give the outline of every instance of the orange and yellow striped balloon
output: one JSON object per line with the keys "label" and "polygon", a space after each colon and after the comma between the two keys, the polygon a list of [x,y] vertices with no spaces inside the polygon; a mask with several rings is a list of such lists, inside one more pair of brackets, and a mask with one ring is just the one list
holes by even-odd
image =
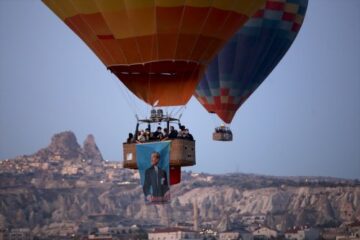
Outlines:
{"label": "orange and yellow striped balloon", "polygon": [[42,0],[45,4],[69,26],[92,50],[111,71],[138,97],[151,105],[158,100],[158,106],[184,105],[191,97],[204,71],[205,67],[230,37],[264,4],[265,0]]}

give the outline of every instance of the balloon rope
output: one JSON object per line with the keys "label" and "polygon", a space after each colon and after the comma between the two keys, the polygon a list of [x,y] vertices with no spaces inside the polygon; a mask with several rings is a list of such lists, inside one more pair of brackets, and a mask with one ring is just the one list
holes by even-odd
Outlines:
{"label": "balloon rope", "polygon": [[184,111],[186,107],[186,105],[181,105],[183,106],[180,106],[178,110],[177,110],[174,115],[176,118],[176,116],[180,116],[180,113],[181,115]]}
{"label": "balloon rope", "polygon": [[120,84],[117,84],[118,88],[119,88],[122,95],[125,100],[126,100],[127,104],[130,108],[134,115],[135,117],[138,113],[142,112],[138,109],[138,107],[134,98],[135,98],[135,96],[131,96],[129,91],[127,90],[125,85],[120,81],[118,80],[113,76],[112,79],[113,79],[117,82],[120,82]]}

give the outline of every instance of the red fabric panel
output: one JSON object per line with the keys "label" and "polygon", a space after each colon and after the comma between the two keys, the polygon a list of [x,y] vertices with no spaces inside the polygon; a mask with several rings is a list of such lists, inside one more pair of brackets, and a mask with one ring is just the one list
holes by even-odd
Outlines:
{"label": "red fabric panel", "polygon": [[98,39],[104,39],[102,40],[111,39],[115,39],[113,35],[97,35]]}
{"label": "red fabric panel", "polygon": [[266,7],[266,9],[275,10],[279,10],[279,11],[283,10],[284,4],[284,3],[279,2],[275,2],[267,1],[265,9]]}
{"label": "red fabric panel", "polygon": [[181,179],[181,167],[175,166],[170,166],[170,185],[174,185],[180,183]]}
{"label": "red fabric panel", "polygon": [[284,12],[282,18],[283,20],[288,21],[294,21],[296,15],[292,13]]}
{"label": "red fabric panel", "polygon": [[230,91],[230,89],[228,88],[221,88],[220,91],[220,95],[223,96],[228,96]]}

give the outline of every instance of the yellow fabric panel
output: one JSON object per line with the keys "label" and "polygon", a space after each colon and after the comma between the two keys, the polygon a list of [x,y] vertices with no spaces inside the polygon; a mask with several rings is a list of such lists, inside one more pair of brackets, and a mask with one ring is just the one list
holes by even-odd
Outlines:
{"label": "yellow fabric panel", "polygon": [[53,11],[60,19],[64,21],[64,20],[67,16],[65,14],[57,4],[52,0],[42,0],[45,5]]}
{"label": "yellow fabric panel", "polygon": [[296,15],[296,16],[294,21],[299,24],[301,24],[303,22],[304,18],[304,16],[302,15]]}
{"label": "yellow fabric panel", "polygon": [[99,12],[99,10],[106,12],[122,11],[140,9],[144,9],[155,8],[156,6],[167,7],[176,7],[184,5],[187,6],[203,8],[212,7],[228,11],[234,11],[248,16],[252,16],[258,8],[259,4],[264,4],[266,0],[254,0],[250,1],[234,0],[186,0],[185,2],[182,0],[114,0],[60,0],[62,1],[54,0],[42,0],[50,8],[63,20],[78,14],[89,14]]}
{"label": "yellow fabric panel", "polygon": [[43,0],[43,2],[47,5],[64,21],[67,17],[71,17],[76,15],[80,13],[86,14],[90,13],[94,13],[98,12],[98,9],[94,2],[90,0],[60,0],[62,1],[56,0]]}
{"label": "yellow fabric panel", "polygon": [[299,5],[297,4],[287,3],[289,4],[285,4],[284,9],[285,12],[293,13],[297,13],[299,8]]}
{"label": "yellow fabric panel", "polygon": [[[155,0],[122,0],[124,1],[127,8],[128,9],[137,9],[150,8],[154,8],[155,6]],[[100,1],[102,0],[97,0]],[[117,0],[112,0],[115,1]]]}
{"label": "yellow fabric panel", "polygon": [[127,15],[126,11],[122,12],[103,12],[102,14],[108,27],[111,31],[115,38],[120,39],[124,38],[131,37],[134,35],[132,27],[129,23],[129,18]]}
{"label": "yellow fabric panel", "polygon": [[156,33],[155,12],[155,8],[151,7],[147,7],[149,8],[128,9],[127,12],[129,18],[129,22],[126,24],[129,24],[133,30],[133,35],[131,36],[138,36],[151,35]]}
{"label": "yellow fabric panel", "polygon": [[211,3],[215,0],[186,0],[185,6],[186,4],[186,6],[199,7],[209,7],[213,4]]}
{"label": "yellow fabric panel", "polygon": [[155,10],[153,1],[146,1],[147,4],[143,4],[144,1],[136,1],[132,0],[122,1],[101,1],[97,1],[100,11],[113,34],[117,39],[127,38],[135,36],[150,35],[154,34],[156,30],[155,23]]}
{"label": "yellow fabric panel", "polygon": [[63,1],[61,5],[58,4],[59,2],[55,0],[42,0],[58,17],[64,21],[67,17],[75,15],[77,13],[75,9],[71,6],[72,7],[67,6],[63,6]]}
{"label": "yellow fabric panel", "polygon": [[241,2],[242,1],[236,0],[214,0],[212,4],[212,8],[213,7],[224,10],[228,11],[232,11],[235,5]]}
{"label": "yellow fabric panel", "polygon": [[231,10],[245,15],[249,17],[253,16],[260,7],[265,5],[266,0],[255,0],[247,1],[237,0],[235,5],[234,6]]}
{"label": "yellow fabric panel", "polygon": [[109,12],[122,11],[126,11],[126,6],[124,1],[122,0],[114,0],[116,1],[110,0],[106,0],[108,1],[102,0],[94,0],[100,11],[105,12]]}
{"label": "yellow fabric panel", "polygon": [[71,7],[77,11],[75,12],[85,14],[90,14],[98,12],[98,8],[94,1],[90,0],[62,0],[60,1],[64,1],[64,6],[66,6],[68,5],[70,9]]}
{"label": "yellow fabric panel", "polygon": [[185,5],[186,0],[170,0],[172,1],[166,0],[155,0],[155,2],[156,6],[163,7],[176,7]]}

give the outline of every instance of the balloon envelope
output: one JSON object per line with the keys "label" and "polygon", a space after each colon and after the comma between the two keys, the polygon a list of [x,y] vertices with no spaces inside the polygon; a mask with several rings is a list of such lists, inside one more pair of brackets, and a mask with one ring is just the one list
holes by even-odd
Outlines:
{"label": "balloon envelope", "polygon": [[303,22],[307,7],[308,0],[267,0],[263,9],[258,11],[231,39],[209,65],[202,80],[197,87],[195,95],[200,102],[209,112],[217,114],[224,122],[229,123],[231,122],[237,110],[265,79],[275,67],[285,54],[293,42]]}
{"label": "balloon envelope", "polygon": [[266,0],[128,0],[42,0],[45,4],[67,24],[92,50],[109,69],[138,97],[151,105],[158,100],[160,106],[183,105],[190,99],[204,71],[204,67],[208,64],[217,52],[236,31],[261,7]]}

